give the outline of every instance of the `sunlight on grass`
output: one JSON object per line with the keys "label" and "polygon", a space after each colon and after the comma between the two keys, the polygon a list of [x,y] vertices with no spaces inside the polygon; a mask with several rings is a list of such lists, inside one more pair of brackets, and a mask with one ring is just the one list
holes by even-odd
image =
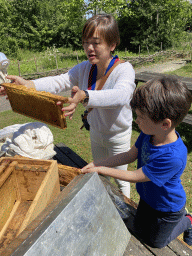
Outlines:
{"label": "sunlight on grass", "polygon": [[189,63],[187,64],[181,68],[177,70],[169,72],[167,72],[167,74],[171,74],[185,77],[192,77],[192,63]]}

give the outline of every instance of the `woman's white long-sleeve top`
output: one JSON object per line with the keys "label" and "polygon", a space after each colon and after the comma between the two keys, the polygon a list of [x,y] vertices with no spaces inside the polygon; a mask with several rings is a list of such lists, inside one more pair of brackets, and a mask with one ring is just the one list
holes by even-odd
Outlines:
{"label": "woman's white long-sleeve top", "polygon": [[[88,117],[88,121],[92,129],[97,132],[101,133],[109,138],[114,136],[118,138],[118,137],[122,137],[122,134],[131,129],[132,123],[132,111],[130,106],[130,102],[133,93],[135,89],[135,74],[134,70],[132,66],[129,62],[125,62],[118,65],[112,72],[105,83],[102,89],[98,91],[94,90],[88,90],[89,96],[89,100],[87,108],[93,108],[93,110],[89,113]],[[88,61],[84,61],[71,69],[67,73],[52,77],[41,78],[34,81],[36,90],[41,91],[45,91],[57,94],[63,91],[71,90],[73,86],[77,86],[83,90],[87,90],[88,86],[88,81],[91,65]]]}

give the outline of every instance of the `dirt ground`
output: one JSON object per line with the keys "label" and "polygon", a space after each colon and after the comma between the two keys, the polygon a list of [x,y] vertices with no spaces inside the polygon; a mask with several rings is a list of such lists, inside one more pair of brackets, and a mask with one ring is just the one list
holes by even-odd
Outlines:
{"label": "dirt ground", "polygon": [[[153,65],[136,68],[135,67],[135,72],[137,73],[145,71],[156,72],[161,73],[171,71],[178,69],[182,67],[186,64],[186,61],[181,59],[176,59],[171,61],[159,64],[153,64]],[[0,97],[0,112],[1,112],[12,109],[11,108],[11,107],[8,100],[6,100],[6,97]],[[62,93],[59,95],[65,95],[66,97],[66,93]]]}

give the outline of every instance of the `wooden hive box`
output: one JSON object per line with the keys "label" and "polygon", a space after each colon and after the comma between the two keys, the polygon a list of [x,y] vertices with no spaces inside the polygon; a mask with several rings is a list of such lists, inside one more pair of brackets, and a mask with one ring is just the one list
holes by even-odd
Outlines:
{"label": "wooden hive box", "polygon": [[12,240],[18,236],[25,228],[29,224],[38,216],[53,199],[57,197],[60,192],[60,188],[58,170],[57,162],[53,160],[36,160],[20,158],[1,157],[0,160],[0,231],[0,252],[6,248]]}
{"label": "wooden hive box", "polygon": [[67,127],[66,119],[62,110],[61,111],[62,107],[57,105],[57,101],[61,101],[63,104],[68,102],[68,98],[66,97],[56,95],[46,92],[41,92],[37,91],[33,88],[28,88],[22,85],[17,85],[9,83],[4,83],[2,84],[5,88],[13,111],[18,113],[35,119],[57,127],[63,129]]}

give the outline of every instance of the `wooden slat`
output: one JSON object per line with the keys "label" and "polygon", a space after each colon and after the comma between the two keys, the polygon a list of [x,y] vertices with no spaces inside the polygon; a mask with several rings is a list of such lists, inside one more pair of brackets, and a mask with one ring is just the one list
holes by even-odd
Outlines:
{"label": "wooden slat", "polygon": [[[151,79],[156,78],[158,78],[162,76],[163,74],[164,73],[148,72],[139,72],[141,73],[136,73],[135,78],[136,83],[141,82],[146,82]],[[186,77],[184,77],[178,76],[179,79],[186,84],[188,88],[191,92],[192,94],[192,78]]]}
{"label": "wooden slat", "polygon": [[[53,161],[41,184],[41,185],[33,201],[33,203],[30,207],[28,211],[25,219],[21,226],[17,235],[21,233],[25,228],[25,227],[31,223],[31,221],[35,219],[42,211],[47,206],[50,201],[50,198],[55,198],[60,192],[59,180],[57,162]],[[57,189],[54,189],[56,185]],[[53,194],[53,190],[55,194],[54,196]]]}
{"label": "wooden slat", "polygon": [[6,230],[2,239],[0,240],[0,255],[4,255],[1,253],[4,249],[8,247],[9,243],[12,242],[17,235],[17,233],[25,217],[25,215],[31,204],[31,202],[27,201],[23,202],[21,202],[18,204],[17,211],[14,211],[13,214],[14,214],[10,221],[9,226]]}
{"label": "wooden slat", "polygon": [[187,124],[192,125],[192,114],[188,114],[183,120],[182,122]]}
{"label": "wooden slat", "polygon": [[192,249],[183,241],[179,239],[176,239],[174,240],[168,244],[168,247],[172,249],[173,252],[174,250],[175,254],[176,252],[178,256],[188,255],[188,256],[192,255]]}
{"label": "wooden slat", "polygon": [[152,252],[153,255],[160,256],[166,256],[164,255],[169,256],[178,256],[177,251],[175,252],[170,248],[167,246],[161,249],[155,248],[151,248],[153,247],[147,246],[145,243],[146,248],[151,252]]}
{"label": "wooden slat", "polygon": [[23,201],[33,201],[39,188],[46,174],[45,172],[35,172],[35,173],[30,171],[16,170],[15,173],[16,173],[16,177],[19,188],[20,193],[22,202]]}
{"label": "wooden slat", "polygon": [[3,185],[4,186],[0,187],[0,239],[1,237],[1,232],[10,215],[13,208],[16,200],[17,200],[17,195],[16,190],[14,186],[14,176],[12,175],[10,175]]}
{"label": "wooden slat", "polygon": [[131,238],[129,242],[127,248],[126,246],[126,250],[123,255],[124,256],[148,256],[155,255],[151,253],[140,241],[133,236],[131,236]]}

